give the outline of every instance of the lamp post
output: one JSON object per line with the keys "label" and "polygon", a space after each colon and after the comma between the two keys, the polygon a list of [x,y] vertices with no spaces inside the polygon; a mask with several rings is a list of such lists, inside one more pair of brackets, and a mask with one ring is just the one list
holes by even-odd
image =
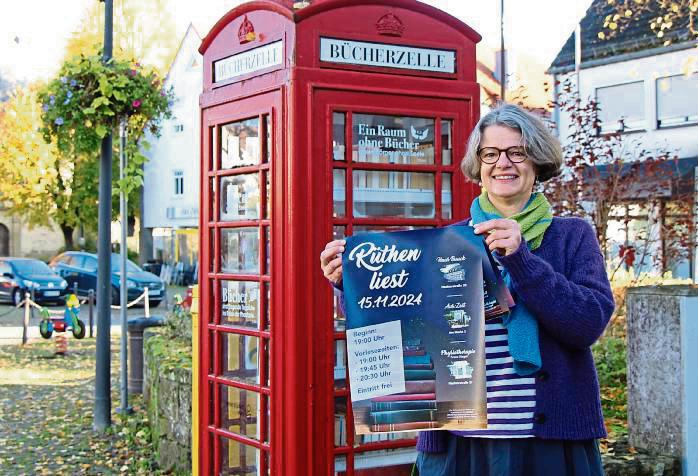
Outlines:
{"label": "lamp post", "polygon": [[[121,327],[120,350],[120,393],[121,403],[117,411],[122,414],[128,414],[132,413],[132,409],[128,403],[128,367],[127,320],[127,282],[128,278],[127,271],[127,228],[128,224],[127,197],[122,185],[120,192],[120,207],[121,229],[120,252],[121,269],[120,278],[120,311]],[[119,131],[120,142],[119,151],[119,178],[122,184],[125,176],[126,170],[126,156],[125,152],[127,131],[127,121],[125,117],[120,120]]]}
{"label": "lamp post", "polygon": [[[93,427],[96,432],[103,433],[111,424],[110,365],[111,351],[110,353],[111,299],[111,194],[112,170],[112,136],[110,131],[102,140],[101,146],[99,188],[98,229],[98,266],[97,289],[97,325],[96,358],[95,399]],[[99,0],[105,3],[105,18],[103,62],[107,63],[112,59],[113,19],[113,0]]]}

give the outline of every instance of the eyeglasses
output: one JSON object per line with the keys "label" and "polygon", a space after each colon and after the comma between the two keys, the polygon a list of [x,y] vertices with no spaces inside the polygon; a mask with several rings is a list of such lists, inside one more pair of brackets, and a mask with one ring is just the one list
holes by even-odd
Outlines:
{"label": "eyeglasses", "polygon": [[528,156],[524,147],[520,146],[514,146],[506,149],[501,149],[494,147],[485,147],[477,150],[477,155],[480,161],[487,164],[493,164],[497,163],[503,151],[509,160],[514,163],[520,163],[526,160]]}

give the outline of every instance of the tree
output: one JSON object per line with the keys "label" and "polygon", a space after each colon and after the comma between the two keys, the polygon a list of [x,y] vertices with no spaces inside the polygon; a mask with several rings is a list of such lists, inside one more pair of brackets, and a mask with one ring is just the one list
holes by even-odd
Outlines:
{"label": "tree", "polygon": [[[179,41],[172,14],[171,6],[169,0],[150,0],[146,2],[135,0],[114,0],[114,48],[113,55],[116,60],[129,62],[139,69],[141,64],[148,65],[162,78],[175,56]],[[103,2],[91,2],[84,13],[80,30],[73,33],[66,46],[65,55],[65,63],[76,62],[79,57],[92,57],[100,55],[104,34]],[[135,218],[140,212],[140,194],[136,188],[138,184],[138,178],[142,176],[141,165],[145,159],[138,147],[147,148],[148,144],[142,140],[142,130],[138,128],[138,124],[131,122],[129,126],[129,140],[127,144],[127,153],[129,157],[128,200],[128,215]],[[119,201],[112,201],[112,216],[118,216]],[[118,177],[118,162],[115,160],[113,176]],[[118,140],[114,140],[116,157]]]}
{"label": "tree", "polygon": [[[639,22],[650,31],[667,46],[678,40],[693,40],[698,39],[698,25],[696,25],[696,17],[698,13],[698,0],[607,0],[609,10],[605,11],[603,28],[597,33],[600,39],[611,38],[617,34],[635,23]],[[604,10],[607,5],[603,5]]]}
{"label": "tree", "polygon": [[[561,94],[556,106],[569,117],[570,129],[564,149],[564,174],[546,183],[546,191],[557,214],[563,216],[585,216],[595,227],[597,237],[607,259],[613,263],[614,271],[623,266],[628,268],[652,261],[655,267],[666,271],[669,263],[689,256],[693,248],[692,189],[684,185],[680,178],[676,152],[661,146],[650,149],[620,132],[600,133],[599,107],[595,100],[581,100],[572,80],[568,78],[560,83]],[[625,233],[624,242],[615,250],[610,249],[609,234],[611,227],[618,233]]]}
{"label": "tree", "polygon": [[0,69],[0,104],[8,100],[13,89],[15,88],[16,84],[6,72]]}
{"label": "tree", "polygon": [[0,177],[0,199],[7,204],[7,212],[24,217],[30,225],[58,225],[62,231],[67,249],[73,248],[73,232],[80,224],[96,223],[95,198],[97,194],[97,170],[95,162],[84,159],[74,160],[60,152],[54,143],[47,143],[39,131],[42,125],[37,85],[17,88],[14,94],[0,109],[0,134],[4,138],[0,143]]}
{"label": "tree", "polygon": [[124,191],[128,195],[132,207],[137,204],[136,195],[137,188],[142,185],[142,165],[146,159],[140,150],[148,145],[143,141],[144,132],[148,131],[156,137],[159,133],[161,119],[171,117],[170,106],[173,100],[173,92],[162,89],[161,80],[155,72],[137,63],[112,59],[105,65],[99,56],[81,56],[65,63],[56,78],[40,91],[39,98],[42,104],[42,132],[47,143],[55,142],[57,150],[62,155],[75,158],[75,164],[80,163],[81,158],[88,158],[95,168],[102,140],[110,131],[114,131],[121,120],[125,120],[130,133],[126,151],[129,160],[124,179],[115,181],[114,192]]}
{"label": "tree", "polygon": [[[123,60],[132,61],[137,57],[141,63],[153,66],[160,76],[164,75],[174,57],[179,42],[176,31],[170,2],[166,0],[150,0],[146,2],[138,0],[114,0],[114,57]],[[88,56],[99,55],[104,36],[104,21],[103,4],[99,2],[90,2],[90,6],[86,9],[80,29],[71,36],[66,47],[65,61],[69,61],[80,55]]]}

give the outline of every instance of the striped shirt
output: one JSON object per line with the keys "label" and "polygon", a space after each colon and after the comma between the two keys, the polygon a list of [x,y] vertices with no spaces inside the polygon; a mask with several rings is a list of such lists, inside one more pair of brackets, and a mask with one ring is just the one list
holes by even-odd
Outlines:
{"label": "striped shirt", "polygon": [[465,430],[451,432],[460,436],[495,438],[522,438],[533,437],[533,420],[535,409],[535,377],[522,377],[515,373],[513,367],[513,360],[509,352],[507,329],[504,326],[500,316],[486,321],[485,332],[487,403],[487,429],[481,430]]}

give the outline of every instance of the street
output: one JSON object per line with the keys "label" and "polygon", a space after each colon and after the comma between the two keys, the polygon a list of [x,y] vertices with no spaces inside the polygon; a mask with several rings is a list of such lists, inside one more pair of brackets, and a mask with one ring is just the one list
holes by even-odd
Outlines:
{"label": "street", "polygon": [[[24,308],[15,309],[7,303],[0,303],[0,345],[20,344],[23,330]],[[185,288],[176,286],[168,286],[166,299],[157,307],[150,307],[150,316],[164,316],[172,306],[175,294],[184,295]],[[29,323],[28,334],[30,339],[40,338],[39,330],[40,314],[35,308]],[[111,308],[111,335],[119,335],[121,331],[121,326],[120,310]],[[87,303],[82,303],[80,309],[79,318],[87,325],[86,337],[90,336],[89,325],[89,311]],[[127,314],[128,318],[145,316],[145,308],[139,304],[128,309]],[[65,306],[51,305],[46,306],[52,314],[64,311]],[[97,310],[95,305],[93,317],[93,335],[96,335],[97,325]]]}

